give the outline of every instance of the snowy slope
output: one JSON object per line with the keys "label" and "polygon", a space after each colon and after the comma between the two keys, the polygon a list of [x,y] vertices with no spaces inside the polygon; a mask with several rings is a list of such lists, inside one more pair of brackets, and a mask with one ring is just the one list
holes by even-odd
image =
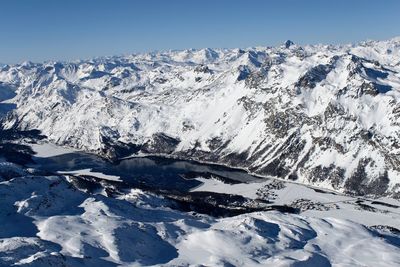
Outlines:
{"label": "snowy slope", "polygon": [[2,162],[0,166],[0,170],[14,168],[14,174],[3,178],[0,183],[0,193],[2,197],[0,213],[0,266],[205,266],[395,266],[400,264],[400,239],[398,234],[393,234],[383,228],[377,230],[346,220],[329,217],[321,219],[311,216],[280,213],[275,211],[250,213],[237,216],[219,219],[194,213],[187,213],[168,208],[168,201],[159,196],[136,189],[122,191],[115,197],[110,196],[104,191],[97,194],[88,193],[76,186],[80,178],[69,176],[47,176],[31,174],[19,166]]}
{"label": "snowy slope", "polygon": [[388,195],[399,197],[400,177],[400,38],[385,41],[371,41],[353,45],[333,46],[329,45],[301,46],[290,44],[277,47],[262,47],[243,49],[210,49],[175,51],[104,58],[74,62],[25,63],[0,68],[0,89],[9,94],[10,90],[17,95],[5,102],[17,106],[3,121],[3,127],[18,127],[22,129],[39,129],[54,143],[96,153],[111,158],[123,157],[135,152],[164,154],[242,167],[259,174],[278,177],[358,195]]}
{"label": "snowy slope", "polygon": [[[28,132],[0,130],[0,251],[0,266],[209,266],[396,266],[400,264],[400,201],[388,198],[370,199],[353,197],[322,190],[283,180],[273,179],[231,183],[229,179],[225,180],[202,171],[191,177],[201,182],[200,186],[194,183],[191,192],[182,193],[165,190],[152,190],[145,186],[137,187],[109,175],[88,170],[80,170],[63,175],[46,171],[39,165],[24,168],[22,164],[30,163],[35,150],[40,157],[69,154],[72,150],[45,144],[22,145],[43,138],[35,131]],[[229,209],[234,212],[210,216],[218,209]],[[288,205],[284,212],[280,212],[276,205]],[[252,213],[252,206],[262,208]]]}

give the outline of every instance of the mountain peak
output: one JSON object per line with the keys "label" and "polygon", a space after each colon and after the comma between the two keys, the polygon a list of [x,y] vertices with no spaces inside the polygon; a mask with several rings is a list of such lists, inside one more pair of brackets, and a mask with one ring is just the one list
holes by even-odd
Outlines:
{"label": "mountain peak", "polygon": [[288,48],[293,45],[294,45],[294,42],[290,40],[287,40],[284,44],[286,48]]}
{"label": "mountain peak", "polygon": [[[0,80],[18,96],[7,95],[7,104],[13,104],[12,115],[1,118],[3,125],[42,130],[43,134],[60,144],[98,153],[106,157],[117,157],[116,147],[120,140],[143,148],[144,153],[171,153],[202,161],[219,159],[218,164],[239,164],[245,168],[251,166],[253,173],[300,181],[304,183],[322,185],[333,189],[354,194],[387,195],[399,194],[400,169],[396,164],[399,153],[400,129],[396,102],[386,101],[389,96],[400,100],[400,77],[395,75],[398,71],[400,47],[391,41],[372,42],[367,45],[341,46],[315,45],[302,49],[289,40],[275,48],[261,47],[245,49],[193,49],[167,53],[141,54],[131,57],[95,59],[72,64],[62,62],[60,66],[33,63],[31,67],[0,68]],[[269,149],[283,143],[281,150],[269,154]],[[151,120],[159,110],[161,116]],[[366,105],[378,107],[365,110]],[[372,54],[372,49],[380,52]],[[349,138],[358,142],[348,142]]]}

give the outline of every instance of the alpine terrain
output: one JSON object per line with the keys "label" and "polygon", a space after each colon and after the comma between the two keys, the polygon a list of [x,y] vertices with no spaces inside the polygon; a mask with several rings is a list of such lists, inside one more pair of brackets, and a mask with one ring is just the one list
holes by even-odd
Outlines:
{"label": "alpine terrain", "polygon": [[278,47],[258,47],[243,49],[194,49],[98,58],[73,62],[24,63],[0,66],[0,266],[154,266],[400,266],[400,37],[385,41],[368,41],[353,45],[296,45],[291,40]]}

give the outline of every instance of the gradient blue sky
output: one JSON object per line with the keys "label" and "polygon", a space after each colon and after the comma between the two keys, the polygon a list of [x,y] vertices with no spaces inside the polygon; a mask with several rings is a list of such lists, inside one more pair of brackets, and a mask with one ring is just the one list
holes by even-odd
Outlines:
{"label": "gradient blue sky", "polygon": [[365,0],[270,0],[203,0],[199,1],[181,0],[46,0],[0,0],[0,62],[13,63],[28,60],[35,61],[77,59],[97,56],[127,54],[137,52],[160,50],[209,47],[245,47],[259,45],[275,45],[290,39],[297,43],[341,43],[356,42],[368,39],[385,39],[400,35],[400,0],[375,1]]}

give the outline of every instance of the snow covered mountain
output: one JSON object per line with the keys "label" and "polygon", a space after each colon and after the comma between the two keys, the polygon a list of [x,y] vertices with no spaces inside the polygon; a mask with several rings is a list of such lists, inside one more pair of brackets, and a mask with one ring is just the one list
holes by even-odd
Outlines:
{"label": "snow covered mountain", "polygon": [[[399,218],[397,210],[400,206],[376,202],[372,205],[376,207],[385,204],[384,209],[364,205],[370,208],[350,211],[346,208],[352,200],[347,197],[345,202],[336,201],[341,197],[319,192],[321,198],[336,202],[313,207],[311,201],[305,206],[311,213],[297,214],[283,213],[276,211],[262,211],[221,218],[190,212],[183,212],[173,207],[167,198],[135,188],[125,188],[122,183],[106,181],[87,176],[60,175],[48,174],[32,168],[24,168],[13,163],[5,162],[0,157],[0,221],[2,226],[0,230],[0,266],[174,266],[364,266],[398,266],[400,262],[400,238],[398,229],[385,225],[373,225],[380,221],[392,225],[398,223]],[[269,194],[284,189],[285,185],[266,182],[270,189]],[[363,219],[368,223],[367,227],[348,219]],[[237,186],[258,187],[258,183]],[[303,190],[303,197],[313,195]],[[336,218],[338,213],[347,219]],[[219,182],[225,189],[230,187]],[[244,192],[251,192],[248,187]]]}
{"label": "snow covered mountain", "polygon": [[1,121],[4,128],[39,129],[54,143],[96,153],[114,159],[135,153],[161,154],[243,167],[254,173],[282,178],[359,195],[383,195],[400,196],[400,38],[385,41],[371,41],[353,45],[334,46],[330,45],[298,46],[289,41],[278,47],[260,47],[245,49],[210,49],[175,51],[104,58],[74,62],[55,62],[39,64],[28,62],[19,65],[5,66],[0,69],[0,99],[6,111],[14,110]]}

